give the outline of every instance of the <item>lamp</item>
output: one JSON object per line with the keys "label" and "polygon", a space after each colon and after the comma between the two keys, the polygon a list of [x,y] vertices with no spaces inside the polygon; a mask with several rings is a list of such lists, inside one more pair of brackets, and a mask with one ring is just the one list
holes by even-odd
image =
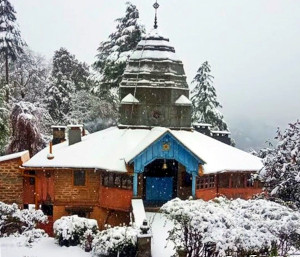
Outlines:
{"label": "lamp", "polygon": [[166,160],[165,158],[164,161],[162,168],[163,170],[167,169],[167,165]]}

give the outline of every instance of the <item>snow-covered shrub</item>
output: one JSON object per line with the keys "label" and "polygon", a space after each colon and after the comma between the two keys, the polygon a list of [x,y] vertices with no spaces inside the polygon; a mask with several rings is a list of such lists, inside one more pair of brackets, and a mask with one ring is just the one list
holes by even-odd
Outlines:
{"label": "snow-covered shrub", "polygon": [[136,256],[136,250],[138,230],[131,227],[127,227],[117,227],[109,228],[100,232],[94,239],[93,244],[93,256],[97,257],[108,256],[112,256],[127,257]]}
{"label": "snow-covered shrub", "polygon": [[189,200],[183,201],[179,199],[175,199],[162,206],[161,210],[167,218],[174,222],[174,227],[170,230],[168,239],[174,242],[177,251],[184,250],[188,252],[189,256],[217,256],[222,257],[233,253],[240,257],[252,254],[273,253],[285,256],[291,247],[298,248],[300,241],[300,213],[274,202],[261,199],[247,201],[239,199],[230,201],[224,198],[217,198],[207,202],[200,200]]}
{"label": "snow-covered shrub", "polygon": [[36,226],[37,223],[47,223],[47,216],[43,214],[42,210],[32,210],[24,209],[22,210],[18,208],[17,204],[6,204],[0,201],[0,236],[7,236],[11,234],[22,234],[27,231],[33,230]]}
{"label": "snow-covered shrub", "polygon": [[276,197],[281,199],[284,201],[290,201],[296,204],[300,208],[300,189],[299,185],[300,179],[300,121],[289,124],[289,127],[283,132],[278,129],[277,134],[275,138],[278,142],[274,148],[259,151],[265,154],[263,156],[264,169],[259,173],[260,177],[264,183],[265,188],[271,197]]}
{"label": "snow-covered shrub", "polygon": [[34,227],[34,229],[26,231],[22,234],[25,238],[24,245],[28,247],[31,247],[34,242],[38,242],[41,238],[48,237],[48,235],[44,230],[40,229],[35,229]]}
{"label": "snow-covered shrub", "polygon": [[91,234],[96,235],[98,230],[97,220],[79,217],[76,215],[71,216],[64,216],[57,220],[55,222],[53,226],[55,237],[57,239],[60,246],[69,246],[82,245],[84,248],[87,238],[87,230]]}

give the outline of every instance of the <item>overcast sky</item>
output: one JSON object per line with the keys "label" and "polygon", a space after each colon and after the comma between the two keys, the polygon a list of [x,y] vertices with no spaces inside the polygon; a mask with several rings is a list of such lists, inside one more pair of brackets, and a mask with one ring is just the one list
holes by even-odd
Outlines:
{"label": "overcast sky", "polygon": [[[273,127],[282,126],[300,117],[300,0],[163,0],[159,0],[158,21],[159,29],[164,36],[169,37],[183,63],[190,83],[199,66],[206,60],[211,64],[219,101],[223,106],[222,111],[230,127],[244,126],[249,122],[256,125],[250,129],[260,131],[266,125]],[[48,58],[53,57],[53,52],[61,47],[65,47],[79,59],[89,64],[93,63],[97,48],[100,42],[107,39],[108,35],[114,30],[115,25],[114,20],[125,13],[125,0],[11,0],[17,12],[17,17],[23,37],[30,47]],[[131,0],[140,9],[140,19],[148,31],[153,27],[154,10],[153,6],[154,0]]]}

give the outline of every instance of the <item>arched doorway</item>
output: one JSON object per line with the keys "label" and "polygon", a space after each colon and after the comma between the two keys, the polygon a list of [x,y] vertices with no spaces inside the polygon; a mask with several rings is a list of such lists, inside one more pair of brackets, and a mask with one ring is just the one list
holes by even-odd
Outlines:
{"label": "arched doorway", "polygon": [[143,175],[143,182],[144,186],[143,195],[144,201],[146,205],[152,205],[159,206],[168,201],[176,197],[177,195],[178,166],[178,162],[175,160],[171,160],[157,159],[152,162],[146,166]]}

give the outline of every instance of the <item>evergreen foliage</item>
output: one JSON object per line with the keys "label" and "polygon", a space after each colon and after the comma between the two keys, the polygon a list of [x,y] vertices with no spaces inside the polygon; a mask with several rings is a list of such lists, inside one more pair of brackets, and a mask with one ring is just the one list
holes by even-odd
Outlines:
{"label": "evergreen foliage", "polygon": [[264,169],[260,172],[260,176],[264,183],[266,189],[271,197],[279,198],[286,202],[290,201],[300,207],[300,189],[299,185],[300,179],[300,120],[294,123],[290,123],[287,129],[283,132],[278,129],[275,139],[278,140],[277,145],[273,148],[264,149],[260,151],[260,156],[264,157],[263,161],[264,165]]}
{"label": "evergreen foliage", "polygon": [[113,101],[108,101],[100,98],[85,90],[81,90],[76,92],[71,95],[70,108],[67,119],[67,123],[74,124],[84,124],[86,129],[90,132],[94,132],[108,127],[115,124],[117,119],[117,107]]}
{"label": "evergreen foliage", "polygon": [[196,75],[194,78],[192,83],[196,85],[191,92],[192,96],[191,99],[193,107],[192,120],[194,122],[208,123],[212,125],[214,129],[219,130],[227,130],[228,128],[223,116],[219,111],[218,108],[222,108],[221,104],[217,100],[216,90],[213,85],[213,81],[214,77],[211,74],[211,68],[207,61],[205,61],[198,70]]}
{"label": "evergreen foliage", "polygon": [[15,17],[16,12],[11,4],[8,0],[0,0],[0,55],[1,59],[5,62],[6,76],[6,83],[9,84],[8,69],[8,64],[10,60],[14,62],[23,51],[23,47],[25,44],[21,38],[20,32],[18,27],[16,23],[16,15]]}
{"label": "evergreen foliage", "polygon": [[3,89],[0,88],[0,155],[4,154],[5,153],[7,142],[8,144],[10,130],[9,125],[9,111],[7,103],[4,101],[4,97],[5,93]]}
{"label": "evergreen foliage", "polygon": [[94,68],[100,73],[100,78],[101,82],[100,87],[104,87],[105,89],[99,87],[95,89],[98,92],[109,89],[112,87],[118,87],[121,80],[121,77],[125,69],[126,63],[128,57],[136,47],[142,36],[144,32],[144,28],[138,22],[139,12],[135,5],[127,2],[126,12],[125,16],[116,20],[117,24],[116,31],[110,34],[108,40],[101,43],[98,49],[97,59],[94,64]]}
{"label": "evergreen foliage", "polygon": [[52,75],[50,83],[47,90],[49,95],[48,101],[50,114],[56,123],[66,123],[67,115],[70,110],[71,95],[78,90],[88,90],[90,86],[89,75],[89,67],[85,64],[78,61],[75,56],[70,54],[68,50],[64,48],[62,48],[55,52],[53,59],[53,64]]}

